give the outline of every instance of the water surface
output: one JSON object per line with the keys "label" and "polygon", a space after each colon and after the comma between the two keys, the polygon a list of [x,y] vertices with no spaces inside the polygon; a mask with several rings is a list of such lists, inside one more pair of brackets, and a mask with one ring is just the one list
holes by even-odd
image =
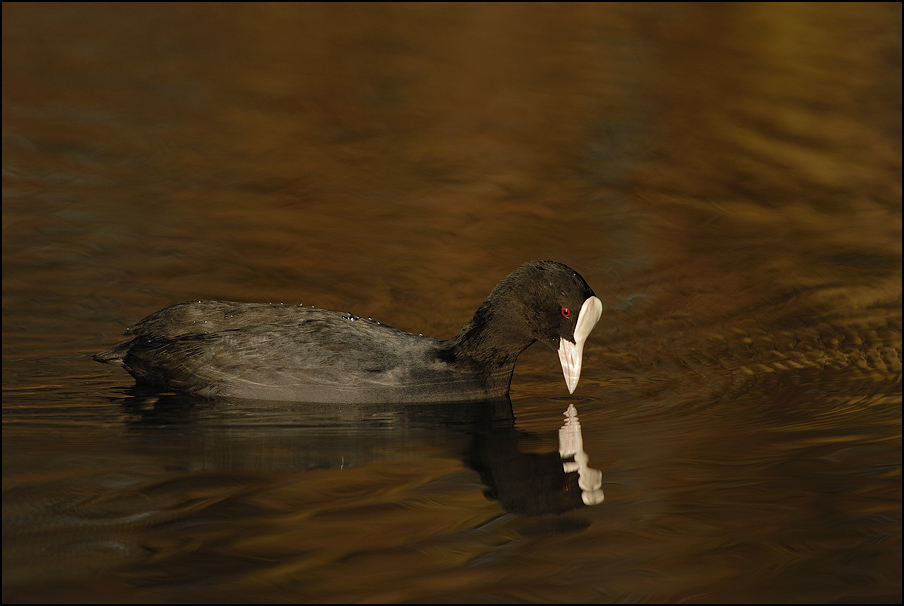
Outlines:
{"label": "water surface", "polygon": [[[3,4],[3,601],[582,602],[686,601],[901,602],[901,4],[512,5],[21,5]],[[588,342],[579,389],[568,398],[555,353],[537,344],[518,361],[510,400],[479,407],[335,407],[191,399],[136,391],[124,371],[95,364],[89,356],[114,344],[125,327],[171,302],[204,299],[315,304],[445,339],[457,332],[500,278],[525,261],[550,258],[578,269],[604,303],[604,315]],[[577,408],[591,465],[602,470],[606,501],[593,507],[571,506],[537,472],[557,456],[558,431],[569,403]]]}

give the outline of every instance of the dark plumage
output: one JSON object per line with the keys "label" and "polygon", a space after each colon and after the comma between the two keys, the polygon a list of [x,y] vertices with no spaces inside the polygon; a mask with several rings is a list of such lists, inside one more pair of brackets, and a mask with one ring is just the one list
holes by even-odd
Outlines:
{"label": "dark plumage", "polygon": [[559,353],[569,390],[573,392],[580,374],[583,343],[600,316],[602,306],[582,277],[567,266],[551,261],[525,263],[500,282],[457,336],[447,340],[415,335],[346,313],[299,306],[211,301],[181,303],[157,311],[126,331],[127,340],[93,357],[97,361],[122,366],[141,384],[159,389],[205,396],[319,402],[448,402],[489,399],[507,395],[518,354],[536,341],[542,341]]}

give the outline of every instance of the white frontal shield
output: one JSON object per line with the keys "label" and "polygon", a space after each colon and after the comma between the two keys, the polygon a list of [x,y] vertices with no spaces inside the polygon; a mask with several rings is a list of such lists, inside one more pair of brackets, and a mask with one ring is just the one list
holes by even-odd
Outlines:
{"label": "white frontal shield", "polygon": [[579,380],[581,372],[583,347],[588,336],[601,317],[602,305],[598,297],[590,296],[583,304],[578,316],[574,331],[574,343],[561,337],[558,352],[566,383],[570,393],[574,392]]}

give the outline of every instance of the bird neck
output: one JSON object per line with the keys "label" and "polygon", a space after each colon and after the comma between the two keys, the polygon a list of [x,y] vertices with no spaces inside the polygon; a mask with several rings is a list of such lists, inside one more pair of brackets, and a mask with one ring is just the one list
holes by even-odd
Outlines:
{"label": "bird neck", "polygon": [[522,323],[512,308],[499,301],[494,304],[489,299],[484,302],[471,319],[454,338],[444,342],[441,350],[448,356],[456,361],[472,364],[476,368],[483,369],[495,375],[505,371],[510,376],[519,355],[536,340],[526,332]]}

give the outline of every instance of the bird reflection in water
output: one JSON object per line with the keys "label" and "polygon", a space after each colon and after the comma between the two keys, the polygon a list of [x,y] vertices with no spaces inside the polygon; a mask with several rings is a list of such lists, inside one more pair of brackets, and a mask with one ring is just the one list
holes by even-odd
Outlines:
{"label": "bird reflection in water", "polygon": [[587,465],[589,458],[583,447],[582,429],[574,405],[570,404],[564,414],[565,422],[559,430],[559,451],[539,454],[521,452],[518,448],[519,431],[483,433],[476,435],[472,445],[469,466],[479,472],[486,487],[485,496],[499,502],[507,511],[530,516],[565,512],[584,506],[600,504],[604,499],[602,487],[602,472]]}
{"label": "bird reflection in water", "polygon": [[524,452],[518,448],[534,441],[535,436],[516,429],[511,400],[507,397],[489,401],[457,404],[387,405],[366,405],[306,404],[302,409],[293,404],[249,400],[205,399],[179,395],[161,395],[134,388],[134,396],[123,401],[132,431],[142,435],[143,452],[147,455],[148,441],[159,442],[164,458],[174,458],[180,468],[196,473],[251,471],[272,473],[354,468],[369,465],[379,466],[395,453],[420,453],[431,457],[441,453],[457,459],[480,474],[486,497],[499,502],[506,512],[530,516],[561,513],[603,502],[602,473],[588,465],[589,456],[584,450],[582,430],[574,404],[569,404],[558,434],[558,450],[544,453]]}

